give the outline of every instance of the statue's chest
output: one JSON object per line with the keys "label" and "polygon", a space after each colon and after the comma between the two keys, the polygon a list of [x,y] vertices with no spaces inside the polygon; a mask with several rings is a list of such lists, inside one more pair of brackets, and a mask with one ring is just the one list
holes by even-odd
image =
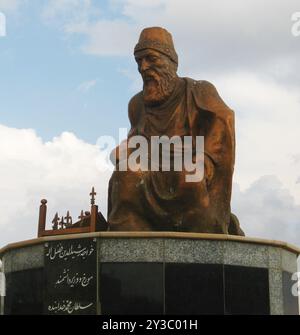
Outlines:
{"label": "statue's chest", "polygon": [[140,134],[148,138],[152,136],[162,136],[164,135],[169,137],[178,136],[184,136],[189,135],[189,127],[186,109],[183,102],[182,102],[177,105],[177,107],[172,109],[159,111],[144,110],[143,116],[140,123],[139,128],[139,134]]}

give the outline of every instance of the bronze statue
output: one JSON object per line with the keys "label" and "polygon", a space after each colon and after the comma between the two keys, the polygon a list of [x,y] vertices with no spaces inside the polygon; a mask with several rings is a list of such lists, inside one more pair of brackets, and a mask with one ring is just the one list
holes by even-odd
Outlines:
{"label": "bronze statue", "polygon": [[[134,50],[134,54],[143,82],[143,90],[137,94],[130,100],[128,110],[131,127],[127,140],[113,152],[116,168],[109,182],[108,216],[109,230],[114,231],[177,231],[244,235],[235,216],[231,212],[230,204],[235,154],[234,114],[221,99],[213,85],[206,81],[198,81],[188,78],[181,78],[177,76],[178,57],[175,51],[171,34],[165,29],[158,27],[144,29]],[[149,143],[152,136],[192,136],[193,140],[197,136],[204,136],[204,178],[198,182],[188,182],[183,178],[185,171],[122,171],[118,170],[122,150],[128,150],[128,155],[133,151],[126,146],[130,138],[137,135],[145,137]]]}

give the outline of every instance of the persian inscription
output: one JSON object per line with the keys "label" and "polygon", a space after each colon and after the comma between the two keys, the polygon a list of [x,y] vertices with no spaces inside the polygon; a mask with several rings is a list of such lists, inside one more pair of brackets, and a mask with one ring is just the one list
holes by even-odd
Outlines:
{"label": "persian inscription", "polygon": [[45,245],[45,279],[46,283],[45,312],[47,314],[97,314],[97,300],[96,249],[96,239],[76,239],[70,240],[47,242]]}

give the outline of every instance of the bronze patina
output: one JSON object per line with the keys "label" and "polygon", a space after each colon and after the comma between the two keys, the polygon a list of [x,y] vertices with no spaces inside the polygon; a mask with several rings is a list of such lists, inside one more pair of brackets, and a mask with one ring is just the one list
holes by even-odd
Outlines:
{"label": "bronze patina", "polygon": [[[109,230],[114,231],[179,231],[244,235],[239,225],[237,217],[232,214],[230,205],[235,155],[235,145],[234,112],[225,104],[212,84],[206,81],[177,76],[178,58],[174,46],[171,34],[165,29],[158,27],[152,27],[144,29],[134,50],[134,54],[143,82],[143,90],[134,96],[129,103],[128,112],[131,125],[127,140],[117,147],[113,154],[116,168],[111,177],[109,185],[108,214]],[[151,136],[190,136],[194,138],[198,136],[204,136],[204,178],[198,182],[188,182],[183,178],[186,172],[174,171],[151,171],[133,170],[120,171],[119,167],[122,150],[127,150],[129,155],[132,151],[127,145],[130,138],[137,135],[142,136],[150,143]]]}

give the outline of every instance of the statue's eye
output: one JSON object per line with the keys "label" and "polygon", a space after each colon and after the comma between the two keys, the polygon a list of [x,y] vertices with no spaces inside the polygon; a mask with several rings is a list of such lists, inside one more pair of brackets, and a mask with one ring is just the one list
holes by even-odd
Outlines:
{"label": "statue's eye", "polygon": [[155,62],[158,58],[155,56],[148,56],[148,60],[151,62]]}

